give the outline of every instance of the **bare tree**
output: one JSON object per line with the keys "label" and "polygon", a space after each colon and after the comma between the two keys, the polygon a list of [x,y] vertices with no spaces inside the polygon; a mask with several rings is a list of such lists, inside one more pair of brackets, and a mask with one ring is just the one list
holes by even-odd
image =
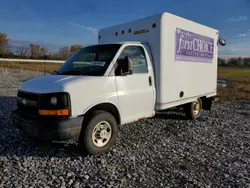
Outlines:
{"label": "bare tree", "polygon": [[247,67],[250,67],[250,58],[244,58],[243,61],[244,61],[243,65]]}
{"label": "bare tree", "polygon": [[39,55],[43,57],[45,57],[48,53],[48,49],[46,47],[42,47],[41,46]]}
{"label": "bare tree", "polygon": [[231,58],[227,61],[227,65],[230,66],[238,66],[239,64],[239,63],[238,59],[234,57],[235,58]]}
{"label": "bare tree", "polygon": [[5,54],[6,52],[6,51],[8,44],[8,39],[7,34],[3,33],[0,32],[0,54]]}
{"label": "bare tree", "polygon": [[29,45],[30,55],[30,57],[35,59],[39,58],[40,54],[40,46],[36,44],[33,44],[33,43]]}
{"label": "bare tree", "polygon": [[83,45],[75,44],[73,45],[71,45],[70,50],[71,53],[75,53],[76,52],[80,49],[84,47]]}
{"label": "bare tree", "polygon": [[29,47],[21,46],[23,47],[18,47],[16,53],[19,57],[27,58],[29,55]]}
{"label": "bare tree", "polygon": [[59,50],[58,54],[58,58],[64,60],[68,59],[70,55],[70,48],[66,46],[62,47],[60,47]]}

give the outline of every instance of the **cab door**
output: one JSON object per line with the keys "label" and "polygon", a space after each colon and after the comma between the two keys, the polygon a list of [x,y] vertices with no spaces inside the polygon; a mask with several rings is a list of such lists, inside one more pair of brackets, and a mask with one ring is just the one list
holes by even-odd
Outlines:
{"label": "cab door", "polygon": [[149,69],[148,65],[150,60],[146,57],[145,48],[140,44],[136,45],[127,45],[122,51],[118,59],[119,61],[127,56],[131,58],[133,62],[134,70],[132,75],[127,75],[123,76],[116,73],[116,83],[119,105],[120,110],[122,118],[124,122],[122,123],[128,123],[137,120],[141,118],[145,118],[154,115],[155,92],[154,85],[152,82],[152,69]]}

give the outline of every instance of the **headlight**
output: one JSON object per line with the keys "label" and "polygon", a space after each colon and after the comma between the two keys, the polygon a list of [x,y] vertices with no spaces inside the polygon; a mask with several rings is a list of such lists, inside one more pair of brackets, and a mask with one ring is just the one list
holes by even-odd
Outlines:
{"label": "headlight", "polygon": [[62,109],[69,108],[70,106],[70,97],[68,93],[64,92],[60,92],[58,93],[42,94],[41,98],[40,96],[39,107],[41,109]]}
{"label": "headlight", "polygon": [[63,92],[60,92],[56,93],[42,94],[39,101],[39,115],[44,116],[70,116],[71,114],[70,96],[69,93]]}
{"label": "headlight", "polygon": [[56,98],[55,96],[51,98],[50,103],[55,106],[57,105],[57,96]]}

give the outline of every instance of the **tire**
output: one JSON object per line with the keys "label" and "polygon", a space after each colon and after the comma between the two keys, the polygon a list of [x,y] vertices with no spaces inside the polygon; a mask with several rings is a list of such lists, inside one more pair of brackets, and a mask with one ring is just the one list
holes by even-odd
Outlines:
{"label": "tire", "polygon": [[84,138],[80,138],[82,143],[80,144],[83,144],[87,153],[93,155],[98,155],[110,151],[113,146],[115,143],[119,131],[116,119],[115,118],[111,113],[105,111],[101,111],[100,110],[93,112],[91,117],[85,126],[86,126],[84,130],[83,137]]}
{"label": "tire", "polygon": [[189,119],[195,120],[201,116],[202,108],[202,101],[199,97],[196,101],[189,103],[184,106],[185,114],[186,112],[186,117]]}

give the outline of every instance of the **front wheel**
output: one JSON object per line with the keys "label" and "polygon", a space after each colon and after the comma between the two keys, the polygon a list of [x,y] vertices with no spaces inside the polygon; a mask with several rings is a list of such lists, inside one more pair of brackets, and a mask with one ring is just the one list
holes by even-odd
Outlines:
{"label": "front wheel", "polygon": [[87,124],[84,133],[82,140],[83,138],[83,143],[88,153],[94,155],[101,154],[107,152],[111,149],[115,142],[118,135],[118,127],[117,122],[113,115],[108,112],[102,111],[97,111],[93,113],[92,117]]}
{"label": "front wheel", "polygon": [[199,97],[197,100],[192,102],[185,105],[184,108],[186,115],[188,119],[192,119],[194,120],[200,117],[202,109],[202,101]]}

